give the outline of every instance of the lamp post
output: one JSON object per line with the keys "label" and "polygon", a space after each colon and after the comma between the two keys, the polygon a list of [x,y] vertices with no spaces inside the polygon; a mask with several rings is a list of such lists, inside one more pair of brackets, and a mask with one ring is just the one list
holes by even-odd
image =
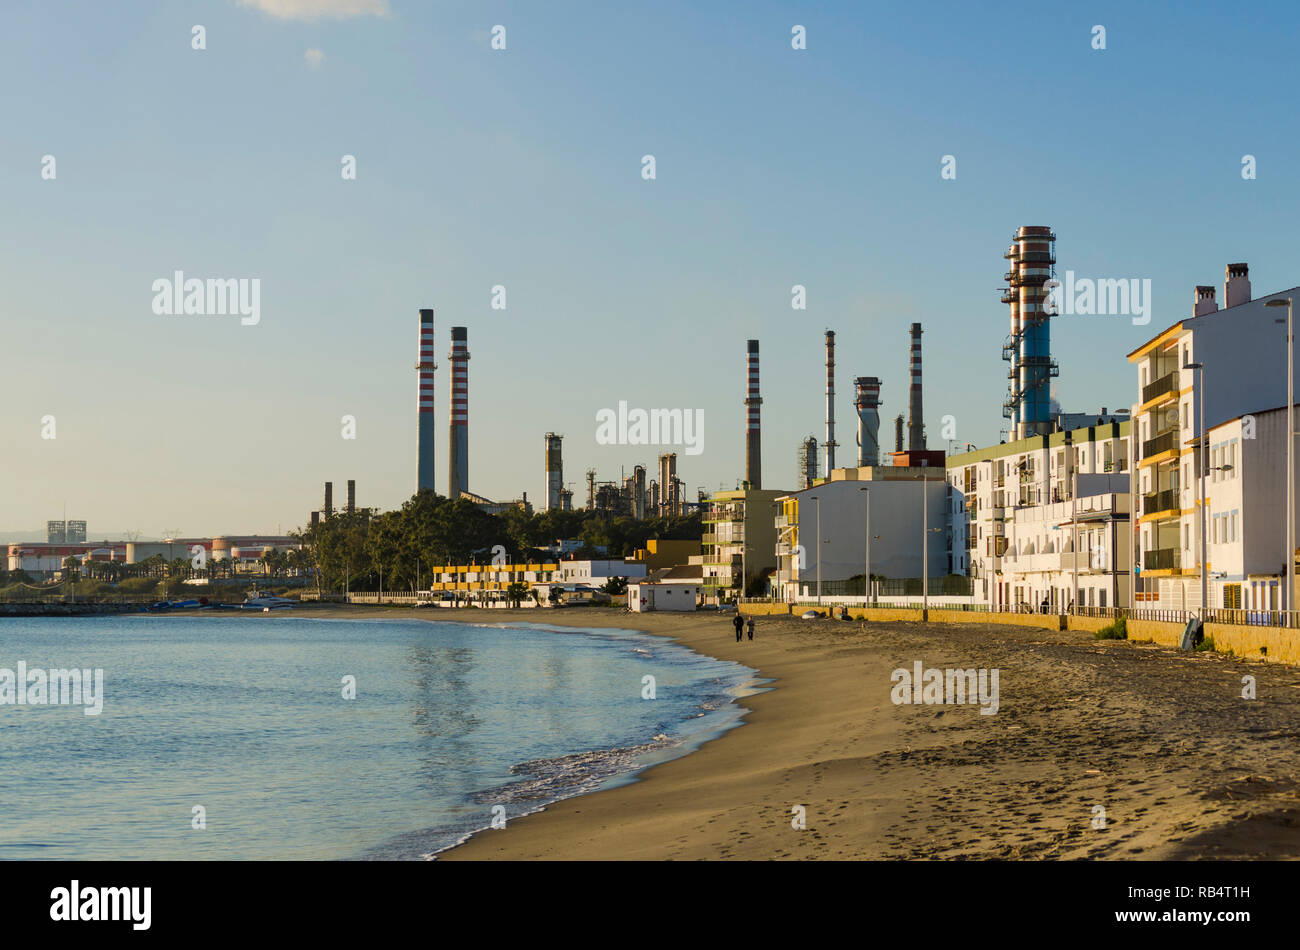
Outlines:
{"label": "lamp post", "polygon": [[928,611],[928,534],[932,531],[939,532],[940,528],[928,529],[928,479],[924,472],[917,477],[922,481],[923,535],[922,556],[923,563],[922,567],[923,583],[923,611]]}
{"label": "lamp post", "polygon": [[1075,465],[1072,432],[1067,430],[1065,434],[1066,462],[1069,468],[1071,505],[1072,545],[1072,597],[1070,610],[1071,614],[1079,604],[1078,581],[1078,555],[1077,498],[1077,466]]}
{"label": "lamp post", "polygon": [[864,493],[865,523],[865,540],[864,544],[865,550],[864,573],[864,604],[869,607],[871,602],[870,557],[870,543],[871,539],[870,528],[870,504],[869,487],[863,486],[858,489]]}
{"label": "lamp post", "polygon": [[809,501],[817,501],[816,522],[817,552],[816,587],[817,606],[821,606],[821,559],[822,555],[821,546],[820,515],[820,502],[818,496],[809,496]]}
{"label": "lamp post", "polygon": [[1265,307],[1281,307],[1284,302],[1287,309],[1286,327],[1287,351],[1287,435],[1285,447],[1286,457],[1286,547],[1286,573],[1285,610],[1293,611],[1295,576],[1294,570],[1295,550],[1294,526],[1295,522],[1294,501],[1294,416],[1293,371],[1292,298],[1269,300]]}
{"label": "lamp post", "polygon": [[1204,364],[1200,362],[1188,362],[1182,368],[1195,370],[1197,374],[1196,388],[1199,393],[1199,416],[1198,435],[1200,444],[1199,485],[1200,572],[1201,590],[1201,621],[1205,621],[1208,602],[1208,576],[1206,568],[1206,529],[1207,525],[1206,514],[1205,477],[1208,464],[1208,432],[1206,428],[1204,396]]}

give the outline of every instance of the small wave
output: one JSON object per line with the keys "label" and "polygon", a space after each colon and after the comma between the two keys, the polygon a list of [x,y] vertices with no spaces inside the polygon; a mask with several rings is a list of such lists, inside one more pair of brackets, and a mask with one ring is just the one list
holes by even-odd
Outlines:
{"label": "small wave", "polygon": [[515,804],[533,802],[550,802],[595,790],[609,779],[638,769],[641,764],[638,760],[644,755],[676,746],[681,741],[660,732],[652,742],[620,748],[583,752],[552,758],[536,759],[511,766],[511,773],[527,777],[500,787],[475,794],[471,799],[478,804]]}

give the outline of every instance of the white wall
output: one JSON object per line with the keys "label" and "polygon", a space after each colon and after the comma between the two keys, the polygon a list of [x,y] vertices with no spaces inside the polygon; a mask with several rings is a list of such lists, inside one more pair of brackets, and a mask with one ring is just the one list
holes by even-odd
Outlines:
{"label": "white wall", "polygon": [[[865,481],[835,481],[792,494],[799,499],[798,543],[804,547],[804,561],[797,574],[800,585],[815,584],[820,554],[822,582],[844,580],[864,574],[866,556],[866,504],[870,497],[871,574],[891,578],[913,578],[922,576],[922,482],[918,480],[881,480]],[[940,470],[936,469],[933,478],[926,481],[928,518],[929,536],[928,553],[930,577],[939,577],[948,573],[948,544],[947,489]],[[818,511],[819,505],[821,550],[818,550]]]}

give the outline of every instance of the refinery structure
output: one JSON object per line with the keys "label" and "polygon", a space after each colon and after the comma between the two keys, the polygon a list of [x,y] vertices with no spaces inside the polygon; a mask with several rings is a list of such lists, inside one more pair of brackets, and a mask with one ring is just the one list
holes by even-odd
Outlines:
{"label": "refinery structure", "polygon": [[[735,488],[689,493],[671,449],[602,478],[594,467],[584,468],[583,508],[608,519],[701,518],[700,541],[659,543],[690,563],[661,563],[637,581],[649,604],[671,593],[717,603],[741,597],[798,604],[861,604],[1073,614],[1082,610],[1237,611],[1293,609],[1297,511],[1286,502],[1294,481],[1288,349],[1290,306],[1300,287],[1254,298],[1246,263],[1227,264],[1221,309],[1213,285],[1196,284],[1188,314],[1126,355],[1135,370],[1134,396],[1097,400],[1100,411],[1061,412],[1052,392],[1061,367],[1051,351],[1057,236],[1050,226],[1017,227],[1003,258],[1009,263],[1000,300],[1009,307],[1009,329],[1001,348],[1009,385],[1001,406],[1007,437],[992,446],[930,446],[925,417],[923,323],[894,324],[885,343],[908,390],[893,418],[892,451],[882,450],[880,349],[851,353],[828,327],[824,333],[824,411],[819,442],[815,418],[805,418],[790,480],[764,478],[760,339],[736,340],[735,431],[745,445],[734,457]],[[249,565],[296,541],[276,536],[87,544],[85,521],[48,521],[45,544],[9,545],[10,570],[56,573],[67,556],[132,562],[197,546],[213,559]],[[471,491],[469,468],[468,332],[451,327],[446,496],[496,514],[513,507],[533,511],[527,497],[498,503]],[[416,489],[435,491],[435,311],[421,308],[418,315]],[[550,430],[543,434],[541,510],[574,511],[574,485],[565,480],[564,435]],[[848,363],[856,421],[856,451],[841,459],[836,429],[836,367]],[[336,505],[331,481],[311,524],[373,511],[357,505],[355,481],[348,479],[344,504]],[[1000,408],[990,394],[989,417]]]}

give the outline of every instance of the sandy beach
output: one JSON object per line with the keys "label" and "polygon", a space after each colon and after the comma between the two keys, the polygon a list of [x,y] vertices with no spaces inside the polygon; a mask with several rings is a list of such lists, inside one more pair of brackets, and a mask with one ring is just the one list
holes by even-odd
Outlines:
{"label": "sandy beach", "polygon": [[[743,663],[772,681],[770,690],[744,699],[745,723],[685,757],[650,768],[631,785],[574,798],[475,837],[439,860],[488,859],[1127,859],[1300,858],[1300,670],[1206,653],[1187,654],[1150,644],[1093,640],[1088,634],[979,624],[867,623],[758,617],[756,639],[736,644],[728,614],[629,614],[598,609],[495,611],[376,611],[343,608],[338,616],[377,615],[498,622],[509,619],[577,626],[620,626],[674,638],[698,652]],[[892,671],[922,667],[999,670],[999,710],[983,716],[978,705],[894,704]],[[1255,677],[1256,699],[1242,698],[1243,676]],[[793,828],[794,807],[802,806],[806,829]]]}

